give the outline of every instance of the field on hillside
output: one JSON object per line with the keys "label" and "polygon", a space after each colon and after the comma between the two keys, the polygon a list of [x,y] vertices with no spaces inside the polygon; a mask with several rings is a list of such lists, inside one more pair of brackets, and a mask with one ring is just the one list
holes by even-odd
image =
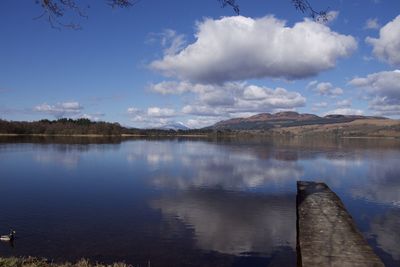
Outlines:
{"label": "field on hillside", "polygon": [[329,124],[315,125],[310,125],[289,127],[275,128],[272,130],[274,134],[299,135],[310,135],[314,134],[329,135],[336,135],[344,137],[387,137],[400,138],[400,121],[387,119],[383,120],[379,119],[362,119],[350,122],[342,123]]}

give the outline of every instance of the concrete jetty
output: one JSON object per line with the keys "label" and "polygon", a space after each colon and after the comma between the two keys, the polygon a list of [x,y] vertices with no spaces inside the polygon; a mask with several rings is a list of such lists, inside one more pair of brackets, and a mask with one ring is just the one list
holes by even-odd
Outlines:
{"label": "concrete jetty", "polygon": [[323,266],[351,267],[372,266],[385,266],[365,240],[357,229],[352,219],[339,198],[325,183],[299,181],[297,184],[297,244],[298,266],[306,267]]}

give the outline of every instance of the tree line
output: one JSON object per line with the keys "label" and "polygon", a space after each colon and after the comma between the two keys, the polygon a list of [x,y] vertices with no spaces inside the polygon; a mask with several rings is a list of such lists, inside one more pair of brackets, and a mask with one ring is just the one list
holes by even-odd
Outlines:
{"label": "tree line", "polygon": [[74,119],[61,118],[57,120],[51,120],[45,119],[31,122],[23,121],[9,121],[0,119],[0,134],[34,135],[106,135],[111,136],[130,135],[163,136],[183,134],[209,134],[214,131],[208,129],[186,130],[177,130],[145,129],[129,128],[121,126],[119,123],[113,123],[101,121],[93,121],[84,118]]}
{"label": "tree line", "polygon": [[30,122],[22,121],[12,121],[0,120],[0,133],[5,134],[33,134],[56,135],[76,135],[80,134],[84,135],[89,134],[114,135],[120,135],[126,130],[128,130],[117,123],[95,122],[83,118],[74,120],[72,119],[63,118],[56,120],[49,120],[45,119],[43,120]]}

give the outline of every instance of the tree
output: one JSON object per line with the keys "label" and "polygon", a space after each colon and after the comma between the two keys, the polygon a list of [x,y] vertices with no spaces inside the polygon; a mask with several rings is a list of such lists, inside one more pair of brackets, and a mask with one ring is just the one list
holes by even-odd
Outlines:
{"label": "tree", "polygon": [[[312,6],[307,0],[291,0],[293,6],[299,11],[304,14],[308,14],[309,16],[315,20],[320,21],[327,21],[328,19],[328,15],[327,10],[321,11],[316,11]],[[219,0],[223,8],[224,7],[229,6],[233,8],[233,9],[238,15],[240,12],[240,8],[236,0]]]}
{"label": "tree", "polygon": [[[84,18],[88,18],[85,9],[91,8],[89,6],[83,7],[77,4],[75,0],[35,0],[35,3],[41,6],[43,13],[34,19],[39,19],[43,18],[47,20],[51,26],[51,27],[59,29],[60,27],[64,27],[74,29],[80,29],[81,25],[73,22],[67,23],[63,23],[60,19],[70,12]],[[134,5],[138,0],[105,0],[106,4],[107,4],[113,8],[127,8]]]}
{"label": "tree", "polygon": [[[66,14],[74,14],[87,19],[86,9],[90,8],[90,6],[83,7],[77,4],[77,0],[35,0],[36,4],[40,5],[43,11],[36,19],[46,19],[53,28],[61,29],[61,27],[75,29],[80,29],[81,25],[73,22],[65,23],[61,20]],[[295,8],[296,9],[304,14],[308,14],[312,18],[317,21],[327,21],[328,19],[327,10],[321,11],[316,11],[308,1],[309,0],[290,0]],[[136,4],[140,0],[103,0],[112,8],[128,8]],[[237,0],[218,0],[222,7],[230,6],[236,14],[240,14],[240,8]]]}

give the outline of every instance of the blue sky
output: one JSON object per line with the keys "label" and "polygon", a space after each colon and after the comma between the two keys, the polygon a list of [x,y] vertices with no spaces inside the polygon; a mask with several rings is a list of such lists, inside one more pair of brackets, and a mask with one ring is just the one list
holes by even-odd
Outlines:
{"label": "blue sky", "polygon": [[88,19],[68,15],[60,20],[65,23],[73,21],[81,24],[82,30],[53,29],[45,19],[34,20],[41,12],[40,6],[33,1],[2,0],[0,4],[0,118],[10,120],[36,120],[44,118],[79,117],[115,122],[134,127],[156,127],[175,122],[180,122],[192,128],[206,126],[223,119],[252,115],[263,112],[275,112],[287,110],[325,115],[330,113],[376,115],[399,118],[400,112],[400,22],[400,4],[398,0],[335,0],[323,1],[309,0],[316,10],[330,9],[329,21],[325,23],[313,21],[294,9],[290,0],[277,1],[267,0],[238,0],[241,13],[238,17],[230,7],[222,8],[217,0],[190,1],[168,1],[142,0],[129,9],[111,9],[104,1],[76,0],[82,7],[91,4],[87,11]]}

